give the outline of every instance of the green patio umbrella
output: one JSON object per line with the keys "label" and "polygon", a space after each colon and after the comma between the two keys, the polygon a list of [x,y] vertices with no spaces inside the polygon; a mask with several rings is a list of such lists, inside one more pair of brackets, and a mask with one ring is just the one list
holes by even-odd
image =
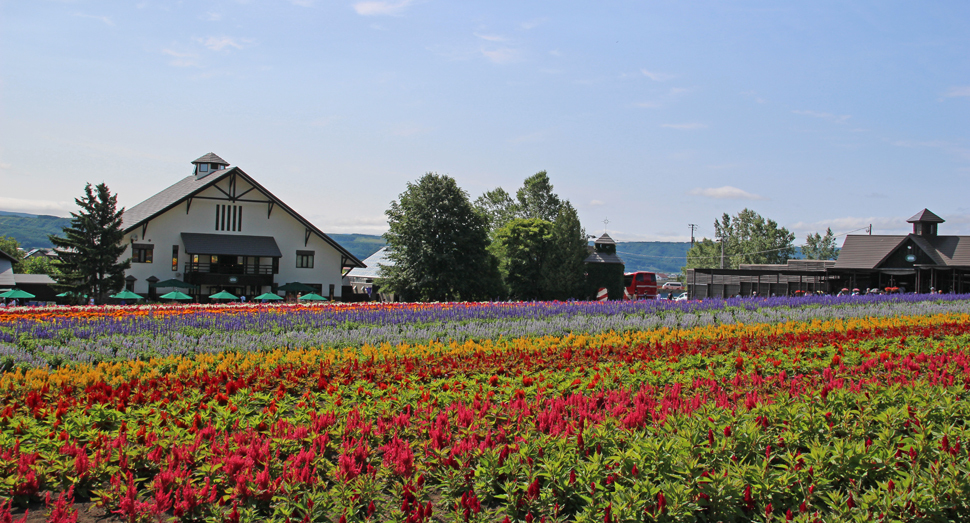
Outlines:
{"label": "green patio umbrella", "polygon": [[217,300],[237,300],[238,297],[226,291],[222,291],[220,292],[209,296],[210,299]]}
{"label": "green patio umbrella", "polygon": [[21,299],[26,299],[35,298],[35,295],[18,289],[13,289],[0,294],[0,298]]}
{"label": "green patio umbrella", "polygon": [[[76,296],[76,295],[69,291],[55,295],[57,296],[55,297],[67,297]],[[89,296],[85,294],[86,295],[80,295],[81,297],[86,298]]]}
{"label": "green patio umbrella", "polygon": [[294,292],[311,293],[316,292],[314,288],[299,282],[291,282],[279,287],[278,290],[286,292]]}
{"label": "green patio umbrella", "polygon": [[254,301],[263,300],[282,300],[283,298],[277,294],[271,293],[264,293],[264,294],[257,296],[253,299]]}
{"label": "green patio umbrella", "polygon": [[124,300],[139,300],[144,298],[137,294],[126,290],[108,297],[112,298]]}
{"label": "green patio umbrella", "polygon": [[177,279],[167,279],[169,280],[160,281],[150,285],[155,287],[176,288],[193,289],[198,287],[196,286],[182,281]]}
{"label": "green patio umbrella", "polygon": [[304,301],[327,301],[327,298],[315,293],[310,293],[299,297],[299,300]]}
{"label": "green patio umbrella", "polygon": [[178,291],[174,291],[163,295],[159,297],[160,299],[179,300],[191,300],[193,297]]}

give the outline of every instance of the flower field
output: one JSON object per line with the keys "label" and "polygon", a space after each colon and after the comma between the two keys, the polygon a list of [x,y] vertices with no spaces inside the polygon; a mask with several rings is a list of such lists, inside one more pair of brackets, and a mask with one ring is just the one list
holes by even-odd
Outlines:
{"label": "flower field", "polygon": [[25,505],[41,503],[51,521],[71,521],[80,503],[100,503],[123,521],[669,521],[941,521],[966,519],[970,513],[970,302],[965,295],[938,299],[899,298],[734,300],[696,303],[450,304],[374,306],[20,309],[0,312],[0,521],[16,520]]}

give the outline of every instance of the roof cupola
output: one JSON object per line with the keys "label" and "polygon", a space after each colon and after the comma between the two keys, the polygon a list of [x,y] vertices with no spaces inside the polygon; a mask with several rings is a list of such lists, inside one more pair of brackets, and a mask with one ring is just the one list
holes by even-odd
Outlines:
{"label": "roof cupola", "polygon": [[913,234],[924,237],[937,237],[937,225],[946,221],[927,209],[924,209],[906,221],[913,224]]}
{"label": "roof cupola", "polygon": [[229,164],[224,160],[214,153],[211,152],[191,162],[195,167],[194,173],[197,179],[203,178],[214,172],[227,168]]}

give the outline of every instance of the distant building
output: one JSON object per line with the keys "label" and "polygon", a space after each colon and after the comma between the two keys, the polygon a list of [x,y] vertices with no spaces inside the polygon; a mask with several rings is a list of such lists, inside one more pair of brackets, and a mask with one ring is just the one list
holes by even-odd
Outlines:
{"label": "distant building", "polygon": [[584,260],[587,276],[587,291],[588,297],[592,298],[596,296],[598,289],[607,288],[609,300],[622,300],[624,295],[623,279],[624,273],[624,262],[616,253],[616,243],[605,231],[602,236],[595,240],[592,253]]}
{"label": "distant building", "polygon": [[789,295],[796,291],[836,293],[843,289],[864,293],[870,289],[897,289],[901,292],[927,293],[931,290],[960,293],[970,292],[970,236],[944,236],[938,234],[939,224],[946,222],[926,208],[906,221],[913,225],[913,232],[906,235],[847,235],[837,260],[789,260],[786,265],[742,265],[737,270],[717,269],[688,269],[686,279],[691,298],[745,296],[757,291],[761,295]]}
{"label": "distant building", "polygon": [[14,276],[13,265],[18,260],[11,255],[1,250],[0,251],[0,291],[4,291],[11,290],[16,284]]}
{"label": "distant building", "polygon": [[51,277],[45,274],[15,274],[12,266],[17,260],[12,256],[0,250],[0,293],[16,288],[32,294],[36,297],[28,301],[46,302],[55,300],[54,281]]}
{"label": "distant building", "polygon": [[[123,215],[123,227],[128,245],[123,257],[132,259],[131,269],[126,272],[126,289],[150,297],[156,290],[150,283],[173,278],[199,286],[201,297],[223,290],[250,297],[275,290],[281,283],[298,282],[307,284],[321,294],[339,297],[343,268],[365,268],[362,262],[238,167],[232,167],[216,154],[209,153],[193,161],[193,173],[141,203],[126,210]],[[325,205],[326,197],[321,195],[321,205]]]}
{"label": "distant building", "polygon": [[359,295],[365,295],[370,298],[380,297],[381,301],[393,301],[393,294],[381,293],[380,284],[382,277],[380,273],[380,266],[393,266],[394,262],[388,257],[389,247],[385,246],[367,258],[363,262],[366,267],[362,268],[353,268],[345,276],[345,285],[349,286],[352,293]]}
{"label": "distant building", "polygon": [[847,235],[837,262],[829,271],[829,277],[839,282],[844,288],[874,288],[897,287],[908,292],[927,292],[931,289],[962,293],[970,291],[970,236],[944,236],[938,234],[938,227],[944,220],[926,208],[906,221],[913,225],[913,232],[907,235]]}

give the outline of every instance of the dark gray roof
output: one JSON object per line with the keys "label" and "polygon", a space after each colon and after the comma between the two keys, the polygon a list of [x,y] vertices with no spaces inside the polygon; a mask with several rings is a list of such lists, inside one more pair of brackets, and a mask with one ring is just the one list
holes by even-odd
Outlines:
{"label": "dark gray roof", "polygon": [[936,236],[927,239],[935,249],[935,253],[946,266],[958,266],[965,267],[970,266],[970,236]]}
{"label": "dark gray roof", "polygon": [[229,163],[224,160],[220,157],[211,152],[195,160],[191,163],[195,164],[200,163],[214,163],[224,165],[229,165]]}
{"label": "dark gray roof", "polygon": [[240,176],[277,205],[299,221],[307,228],[341,253],[344,260],[343,267],[361,267],[365,266],[360,260],[266,189],[238,167],[234,167],[227,169],[223,169],[198,180],[193,174],[187,177],[130,209],[125,210],[122,219],[125,232],[129,233],[144,222],[165,212],[213,184],[234,173]]}
{"label": "dark gray roof", "polygon": [[198,179],[193,175],[188,176],[171,186],[129,209],[125,210],[122,216],[123,224],[126,234],[144,221],[164,212],[191,196],[216,182],[237,168],[227,170],[218,171],[217,174]]}
{"label": "dark gray roof", "polygon": [[389,248],[385,246],[364,260],[365,268],[354,268],[347,273],[347,277],[360,278],[379,278],[379,265],[389,266],[393,266],[394,262],[388,257]]}
{"label": "dark gray roof", "polygon": [[908,239],[928,255],[936,265],[950,267],[970,267],[970,236],[932,236],[928,237],[912,234],[906,236],[898,235],[870,236],[866,235],[848,235],[833,269],[873,269],[877,267]]}
{"label": "dark gray roof", "polygon": [[921,222],[930,223],[942,223],[946,221],[927,209],[924,209],[906,221],[909,223]]}
{"label": "dark gray roof", "polygon": [[873,269],[901,244],[908,237],[905,235],[848,235],[844,242],[837,260],[834,269]]}
{"label": "dark gray roof", "polygon": [[624,264],[623,260],[615,254],[602,253],[598,252],[594,252],[587,257],[584,261],[584,263],[594,263],[617,264]]}
{"label": "dark gray roof", "polygon": [[615,245],[616,243],[606,232],[602,236],[595,240],[594,244],[603,245]]}
{"label": "dark gray roof", "polygon": [[26,284],[41,284],[52,285],[56,283],[49,275],[43,274],[13,274],[17,285]]}
{"label": "dark gray roof", "polygon": [[2,250],[0,250],[0,258],[4,258],[7,259],[12,262],[17,262],[18,260],[16,259],[11,255],[7,253]]}
{"label": "dark gray roof", "polygon": [[187,254],[208,254],[238,256],[281,257],[282,254],[274,238],[265,236],[231,235],[192,233],[180,233]]}

